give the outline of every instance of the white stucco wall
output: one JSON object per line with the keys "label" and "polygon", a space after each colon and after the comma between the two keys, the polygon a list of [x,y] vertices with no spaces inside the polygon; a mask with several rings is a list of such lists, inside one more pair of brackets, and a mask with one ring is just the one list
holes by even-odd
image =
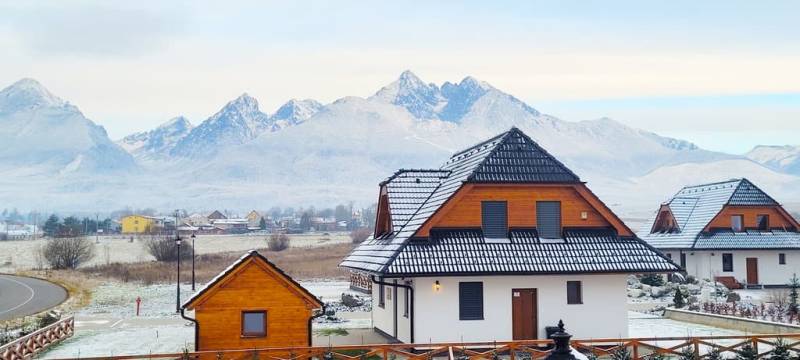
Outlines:
{"label": "white stucco wall", "polygon": [[[794,250],[761,250],[745,251],[737,250],[731,251],[721,250],[713,251],[686,251],[686,268],[687,274],[700,278],[711,279],[718,276],[732,276],[741,283],[745,283],[747,277],[746,258],[753,257],[758,258],[758,273],[759,283],[763,285],[785,285],[795,272],[800,276],[800,251]],[[722,272],[722,253],[729,253],[733,255],[733,272]],[[679,251],[663,251],[670,254],[675,262],[679,264],[680,258]],[[779,253],[786,253],[786,265],[779,265]]]}
{"label": "white stucco wall", "polygon": [[[372,290],[372,302],[373,306],[372,315],[373,327],[379,329],[390,336],[407,343],[411,342],[410,335],[410,317],[404,317],[404,298],[406,289],[399,287],[389,286],[385,286],[385,302],[383,307],[379,307],[379,292],[380,285],[373,283]],[[385,279],[384,282],[393,283],[395,279]],[[405,280],[398,280],[398,283],[403,284]],[[397,327],[393,326],[396,318],[397,323]],[[409,302],[409,314],[412,305]],[[395,311],[397,312],[397,316],[395,317]]]}
{"label": "white stucco wall", "polygon": [[[414,290],[415,342],[499,341],[512,339],[512,289],[536,288],[538,298],[538,336],[543,339],[546,335],[545,326],[554,326],[562,318],[569,332],[577,338],[626,337],[628,333],[627,318],[626,275],[578,275],[574,276],[556,275],[552,276],[499,276],[416,278],[413,281]],[[464,281],[483,281],[484,307],[484,320],[459,321],[458,283]],[[393,304],[387,299],[385,309],[373,306],[373,316],[374,326],[389,334],[393,334]],[[583,304],[567,305],[566,281],[582,281]],[[409,343],[407,319],[402,317],[402,302],[398,307],[398,339]],[[373,286],[373,297],[377,305],[377,286]],[[436,279],[441,283],[439,291],[433,290]],[[398,299],[393,292],[392,301]],[[404,289],[398,289],[401,295]]]}

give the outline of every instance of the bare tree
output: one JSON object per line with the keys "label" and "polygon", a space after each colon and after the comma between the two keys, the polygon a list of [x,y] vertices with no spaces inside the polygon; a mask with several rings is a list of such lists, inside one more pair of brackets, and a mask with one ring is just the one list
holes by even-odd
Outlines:
{"label": "bare tree", "polygon": [[289,247],[289,238],[286,234],[280,233],[274,233],[269,236],[267,243],[269,250],[274,251],[283,251]]}
{"label": "bare tree", "polygon": [[90,240],[84,237],[74,237],[70,238],[50,238],[41,249],[42,256],[52,269],[73,269],[90,260],[94,257],[94,246]]}
{"label": "bare tree", "polygon": [[360,243],[366,240],[372,233],[372,231],[368,228],[359,228],[354,230],[349,234],[353,243]]}
{"label": "bare tree", "polygon": [[[167,261],[165,262],[177,261],[178,257],[177,252],[177,246],[174,239],[168,236],[164,237],[153,236],[148,240],[144,242],[144,245],[149,254],[153,256],[158,261]],[[182,260],[191,258],[192,251],[191,246],[188,242],[183,242],[180,248]]]}

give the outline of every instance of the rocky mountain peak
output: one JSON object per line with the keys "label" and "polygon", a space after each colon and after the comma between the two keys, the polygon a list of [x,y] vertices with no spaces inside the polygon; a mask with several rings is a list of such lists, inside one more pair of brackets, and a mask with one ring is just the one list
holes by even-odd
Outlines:
{"label": "rocky mountain peak", "polygon": [[10,112],[27,108],[44,107],[59,107],[64,106],[66,102],[48,91],[43,85],[34,79],[30,78],[24,78],[0,91],[0,111]]}

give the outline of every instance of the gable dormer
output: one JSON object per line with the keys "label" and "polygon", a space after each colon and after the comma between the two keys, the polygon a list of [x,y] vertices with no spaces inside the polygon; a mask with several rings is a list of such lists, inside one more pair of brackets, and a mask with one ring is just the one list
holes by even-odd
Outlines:
{"label": "gable dormer", "polygon": [[390,234],[392,231],[392,222],[389,204],[387,185],[383,184],[380,188],[379,197],[377,208],[376,221],[374,233],[374,238],[378,238],[382,236]]}
{"label": "gable dormer", "polygon": [[680,231],[678,223],[669,205],[667,204],[662,204],[659,210],[650,232],[651,233],[675,233]]}

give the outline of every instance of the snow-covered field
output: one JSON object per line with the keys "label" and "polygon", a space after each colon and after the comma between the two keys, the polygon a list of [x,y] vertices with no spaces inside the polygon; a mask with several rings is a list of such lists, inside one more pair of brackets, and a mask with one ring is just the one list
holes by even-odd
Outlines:
{"label": "snow-covered field", "polygon": [[[193,347],[193,329],[190,323],[180,318],[176,312],[175,284],[146,285],[127,283],[107,282],[94,288],[91,304],[76,313],[76,332],[74,336],[44,353],[41,358],[55,358],[179,352]],[[370,329],[372,325],[368,305],[358,311],[340,311],[344,309],[339,303],[342,293],[358,294],[351,291],[347,281],[312,280],[298,282],[331,307],[338,310],[336,314],[337,320],[322,320],[314,325],[315,329],[327,328]],[[180,287],[182,300],[187,299],[192,293],[189,285],[184,284]],[[142,299],[139,317],[135,313],[135,301],[138,296]]]}
{"label": "snow-covered field", "polygon": [[[100,237],[99,243],[95,244],[95,256],[87,265],[102,264],[116,262],[138,262],[154,260],[144,248],[145,237],[130,242],[130,237],[115,236],[111,237]],[[40,247],[44,244],[45,239],[33,240],[7,241],[0,242],[0,272],[14,272],[18,270],[30,269],[39,266],[36,255]],[[266,235],[199,235],[195,241],[197,254],[215,253],[233,251],[239,251],[243,252],[252,249],[266,247]],[[326,234],[321,233],[317,234],[289,234],[291,247],[310,247],[346,243],[350,243],[349,234],[341,232]]]}

